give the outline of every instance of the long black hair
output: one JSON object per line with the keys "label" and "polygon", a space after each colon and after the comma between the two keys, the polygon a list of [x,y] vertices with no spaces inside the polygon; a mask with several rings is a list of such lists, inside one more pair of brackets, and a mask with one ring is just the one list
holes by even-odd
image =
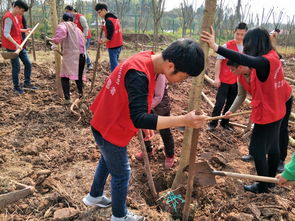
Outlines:
{"label": "long black hair", "polygon": [[248,32],[247,32],[243,40],[243,44],[244,48],[243,52],[248,55],[255,56],[261,56],[266,54],[271,50],[273,49],[272,43],[271,43],[269,34],[267,30],[263,28],[260,27],[249,30]]}

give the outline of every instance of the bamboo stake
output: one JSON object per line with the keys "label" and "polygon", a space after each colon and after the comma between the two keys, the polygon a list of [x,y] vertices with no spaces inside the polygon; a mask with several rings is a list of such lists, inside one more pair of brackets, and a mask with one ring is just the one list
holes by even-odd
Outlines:
{"label": "bamboo stake", "polygon": [[[247,114],[251,114],[252,111],[242,111],[244,112],[234,113],[233,113],[227,116],[229,118],[237,116],[245,115]],[[221,115],[223,116],[208,117],[207,120],[209,121],[222,119],[226,117],[225,115]]]}

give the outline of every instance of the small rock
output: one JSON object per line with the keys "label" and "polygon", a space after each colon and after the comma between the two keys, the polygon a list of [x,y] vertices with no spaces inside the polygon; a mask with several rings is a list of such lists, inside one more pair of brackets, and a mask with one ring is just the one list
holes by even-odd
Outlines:
{"label": "small rock", "polygon": [[33,155],[38,155],[38,150],[36,146],[26,146],[23,150],[22,149],[23,153]]}
{"label": "small rock", "polygon": [[54,212],[53,219],[68,219],[76,215],[78,212],[75,208],[71,208],[72,207],[68,208],[65,208],[59,209]]}

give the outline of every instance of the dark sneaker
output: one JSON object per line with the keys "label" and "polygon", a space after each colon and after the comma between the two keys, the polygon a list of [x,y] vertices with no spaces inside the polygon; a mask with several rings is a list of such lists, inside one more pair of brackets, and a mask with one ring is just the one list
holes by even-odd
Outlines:
{"label": "dark sneaker", "polygon": [[252,155],[245,155],[241,157],[241,160],[245,162],[249,162],[253,161],[253,159]]}
{"label": "dark sneaker", "polygon": [[254,193],[269,193],[269,191],[267,187],[259,188],[259,184],[257,183],[255,183],[251,185],[244,185],[244,190],[247,191]]}
{"label": "dark sneaker", "polygon": [[224,124],[226,125],[220,125],[225,129],[231,131],[233,131],[233,128],[228,124]]}
{"label": "dark sneaker", "polygon": [[94,65],[91,64],[87,65],[87,70],[93,70],[93,66]]}
{"label": "dark sneaker", "polygon": [[15,88],[14,91],[16,94],[21,95],[25,93],[24,90],[23,90],[20,88]]}
{"label": "dark sneaker", "polygon": [[209,124],[208,127],[208,129],[206,130],[210,131],[214,131],[216,127],[216,126]]}
{"label": "dark sneaker", "polygon": [[89,194],[86,194],[88,195],[84,197],[83,200],[82,200],[85,205],[90,206],[98,206],[104,208],[111,206],[111,200],[105,196],[103,195],[99,197],[93,197]]}
{"label": "dark sneaker", "polygon": [[284,172],[284,162],[282,161],[280,161],[279,166],[278,164],[277,172],[280,173]]}
{"label": "dark sneaker", "polygon": [[37,90],[39,89],[35,86],[31,84],[29,85],[23,85],[23,89],[26,90]]}
{"label": "dark sneaker", "polygon": [[112,221],[143,221],[146,219],[142,216],[139,216],[132,213],[128,211],[127,215],[124,217],[119,218],[112,215],[111,220]]}

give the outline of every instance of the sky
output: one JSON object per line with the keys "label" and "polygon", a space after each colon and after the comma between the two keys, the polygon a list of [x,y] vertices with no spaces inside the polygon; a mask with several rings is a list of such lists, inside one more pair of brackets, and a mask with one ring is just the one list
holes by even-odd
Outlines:
{"label": "sky", "polygon": [[[256,14],[257,13],[262,13],[262,9],[265,8],[267,13],[273,6],[277,12],[278,15],[279,11],[283,10],[285,14],[283,18],[285,22],[287,18],[286,14],[292,18],[293,15],[295,15],[295,0],[242,0],[242,5],[245,4],[250,4],[251,6],[251,10],[254,10]],[[165,9],[166,11],[179,7],[182,0],[166,0],[166,4]],[[227,5],[231,7],[235,7],[237,3],[237,0],[224,0],[224,4]],[[197,5],[198,7],[205,2],[204,1],[204,0],[195,0],[196,1],[197,1]],[[190,2],[195,1],[193,0],[189,0]],[[270,20],[272,23],[272,18]]]}

